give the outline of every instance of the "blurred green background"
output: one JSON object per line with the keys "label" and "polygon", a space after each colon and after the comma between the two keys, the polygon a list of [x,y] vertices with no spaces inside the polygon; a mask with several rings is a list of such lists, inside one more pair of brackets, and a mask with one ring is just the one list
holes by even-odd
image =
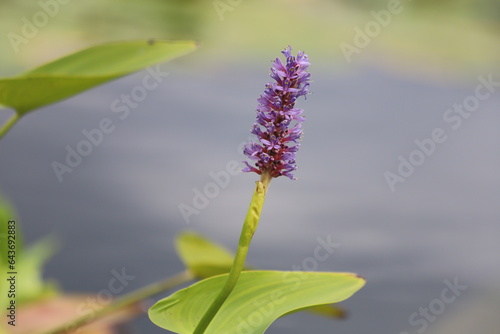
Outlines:
{"label": "blurred green background", "polygon": [[[362,1],[292,0],[266,1],[252,0],[231,1],[175,0],[111,0],[63,1],[51,0],[33,1],[3,0],[0,4],[0,28],[2,32],[0,60],[3,74],[12,74],[79,48],[107,41],[140,38],[194,39],[204,42],[198,57],[219,57],[233,59],[237,57],[252,57],[266,50],[290,44],[321,55],[324,61],[343,68],[348,65],[340,49],[341,42],[353,44],[356,26],[362,29],[373,17],[370,11],[386,10],[390,1],[366,0]],[[390,21],[361,53],[354,55],[353,62],[348,66],[376,65],[415,75],[433,77],[462,77],[497,66],[500,58],[500,1],[494,0],[433,0],[400,1],[401,12],[392,16]],[[14,49],[8,33],[22,35],[23,17],[35,25],[37,31]],[[36,14],[45,8],[50,16],[48,20]]]}

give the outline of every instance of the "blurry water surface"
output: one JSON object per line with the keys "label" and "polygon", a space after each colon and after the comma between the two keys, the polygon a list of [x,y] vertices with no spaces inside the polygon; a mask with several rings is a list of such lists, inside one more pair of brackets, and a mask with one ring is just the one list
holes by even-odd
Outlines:
{"label": "blurry water surface", "polygon": [[[442,85],[395,76],[366,67],[353,72],[340,72],[326,64],[312,66],[312,96],[298,102],[307,117],[304,140],[298,155],[298,182],[280,178],[273,181],[248,260],[252,265],[267,269],[289,270],[309,264],[320,239],[341,244],[327,260],[317,262],[317,271],[352,271],[366,277],[368,283],[358,294],[342,304],[351,316],[345,321],[333,321],[299,313],[277,321],[267,333],[384,333],[417,332],[407,318],[440,296],[445,280],[456,280],[468,288],[437,317],[436,323],[498,283],[499,276],[500,157],[498,149],[500,142],[500,95],[497,91],[455,129],[442,119],[446,111],[473,94],[480,81],[454,85]],[[178,209],[181,203],[192,206],[195,189],[202,190],[212,179],[209,173],[225,171],[227,163],[244,159],[237,148],[247,139],[255,116],[256,99],[266,83],[268,62],[225,63],[211,59],[194,67],[190,62],[177,61],[160,66],[169,75],[128,113],[111,111],[113,102],[134,91],[148,72],[143,71],[28,115],[0,142],[0,187],[17,208],[28,242],[53,233],[62,241],[61,250],[47,266],[46,277],[57,279],[66,291],[96,292],[107,287],[113,269],[135,276],[124,293],[183,270],[172,245],[177,233],[191,228],[234,250],[257,175],[243,173],[232,177],[228,183],[188,225]],[[392,193],[383,174],[387,171],[397,172],[400,154],[406,160],[417,147],[414,141],[428,139],[435,128],[441,128],[446,138],[403,183],[398,183]],[[60,183],[52,167],[54,160],[64,164],[68,146],[74,149],[85,137],[81,131],[96,129],[104,118],[110,119],[113,129],[71,173],[65,173]],[[133,324],[137,333],[164,333],[144,317]]]}

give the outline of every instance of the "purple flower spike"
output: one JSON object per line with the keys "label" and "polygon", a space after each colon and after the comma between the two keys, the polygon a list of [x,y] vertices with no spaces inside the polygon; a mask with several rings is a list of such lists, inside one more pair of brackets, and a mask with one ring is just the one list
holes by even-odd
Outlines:
{"label": "purple flower spike", "polygon": [[251,161],[253,165],[245,161],[246,166],[242,171],[247,172],[254,172],[258,174],[269,173],[270,177],[286,176],[293,180],[295,179],[292,172],[296,170],[295,155],[299,147],[298,141],[302,135],[302,123],[305,119],[302,115],[302,110],[294,107],[298,97],[307,95],[310,75],[307,71],[309,64],[307,55],[299,51],[296,57],[292,56],[290,46],[281,52],[287,57],[285,65],[278,57],[273,63],[270,75],[274,82],[266,84],[264,92],[258,100],[257,117],[251,132],[257,136],[259,143],[251,142],[244,147],[244,153]]}

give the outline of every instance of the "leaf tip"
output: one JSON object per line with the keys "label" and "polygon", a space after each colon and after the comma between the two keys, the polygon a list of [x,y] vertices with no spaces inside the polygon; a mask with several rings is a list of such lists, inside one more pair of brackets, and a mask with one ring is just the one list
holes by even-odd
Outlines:
{"label": "leaf tip", "polygon": [[363,280],[366,281],[366,278],[365,277],[358,274],[354,274],[355,277]]}

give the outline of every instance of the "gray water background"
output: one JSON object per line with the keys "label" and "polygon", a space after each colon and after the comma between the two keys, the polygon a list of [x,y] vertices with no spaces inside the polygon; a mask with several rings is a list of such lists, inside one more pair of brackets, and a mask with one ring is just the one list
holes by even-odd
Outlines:
{"label": "gray water background", "polygon": [[[496,286],[500,276],[499,215],[500,183],[498,146],[500,142],[500,96],[497,91],[454,131],[442,118],[446,110],[473,94],[478,82],[445,85],[408,78],[368,67],[348,72],[324,65],[311,66],[314,81],[311,87],[312,95],[298,103],[307,116],[304,139],[297,155],[299,181],[278,178],[272,182],[260,225],[248,257],[248,263],[266,269],[290,270],[312,256],[319,238],[332,240],[340,245],[328,259],[318,263],[317,271],[353,271],[367,278],[367,286],[341,305],[349,311],[349,319],[342,321],[333,321],[302,313],[286,317],[274,323],[267,333],[399,333],[404,330],[414,334],[418,328],[409,324],[408,317],[440,296],[444,280],[457,278],[468,289],[439,316],[437,322]],[[184,268],[174,252],[174,237],[184,229],[193,229],[234,250],[257,175],[242,174],[231,177],[230,183],[187,225],[179,211],[180,203],[192,205],[194,188],[201,189],[212,180],[208,173],[225,170],[227,162],[243,160],[237,148],[247,137],[255,116],[256,99],[268,77],[261,61],[239,64],[212,60],[200,65],[180,60],[160,66],[170,75],[122,121],[110,108],[113,101],[141,84],[145,71],[102,86],[60,103],[46,107],[23,118],[0,143],[0,188],[18,210],[26,240],[32,242],[53,233],[62,241],[62,248],[46,267],[45,276],[57,280],[66,291],[96,293],[107,286],[112,270],[124,270],[136,278],[125,288],[126,293],[180,271]],[[434,128],[442,128],[448,137],[404,183],[397,184],[395,193],[390,191],[383,174],[397,169],[399,155],[406,157],[416,148],[414,140],[428,138]],[[55,161],[64,162],[67,144],[74,148],[84,137],[81,130],[95,129],[103,118],[109,118],[115,127],[81,164],[59,182],[51,165]],[[132,324],[134,333],[164,333],[143,317]]]}

